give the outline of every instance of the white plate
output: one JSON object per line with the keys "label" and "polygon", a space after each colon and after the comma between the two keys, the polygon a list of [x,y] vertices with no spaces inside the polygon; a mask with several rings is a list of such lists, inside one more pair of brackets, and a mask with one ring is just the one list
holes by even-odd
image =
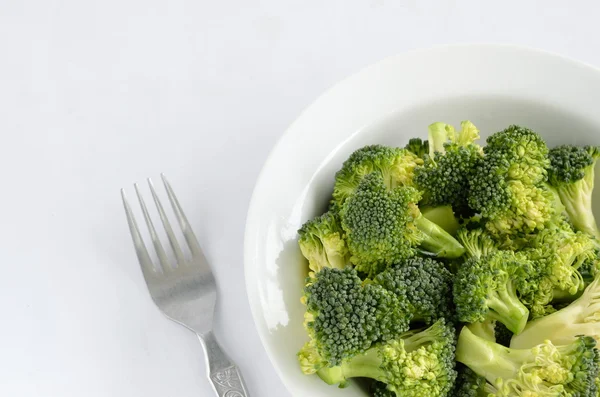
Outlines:
{"label": "white plate", "polygon": [[307,266],[296,244],[297,229],[308,219],[323,212],[331,194],[334,174],[352,151],[366,144],[404,145],[411,136],[426,137],[427,126],[436,120],[457,124],[463,119],[471,119],[481,130],[483,136],[513,124],[522,124],[540,132],[550,144],[565,143],[581,144],[600,143],[600,72],[596,69],[562,57],[535,50],[503,46],[474,45],[439,48],[414,52],[390,58],[369,67],[339,84],[316,100],[285,133],[270,155],[257,182],[248,215],[245,239],[245,267],[247,288],[256,326],[272,362],[284,383],[293,395],[310,397],[363,396],[367,394],[356,386],[342,390],[326,385],[315,376],[304,376],[299,369],[295,355],[307,338],[302,326],[303,310],[300,299]]}

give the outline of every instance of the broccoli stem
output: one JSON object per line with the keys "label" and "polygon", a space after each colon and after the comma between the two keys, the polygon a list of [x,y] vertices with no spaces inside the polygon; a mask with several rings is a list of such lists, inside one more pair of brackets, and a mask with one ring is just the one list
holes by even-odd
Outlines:
{"label": "broccoli stem", "polygon": [[464,247],[453,237],[440,226],[421,215],[414,222],[418,230],[424,234],[424,239],[420,242],[420,247],[425,251],[439,257],[450,258],[457,258],[463,255],[465,251]]}
{"label": "broccoli stem", "polygon": [[358,377],[362,377],[369,378],[381,381],[387,381],[380,368],[382,361],[379,355],[378,349],[373,348],[368,350],[365,354],[361,354],[354,357],[350,360],[345,361],[339,366],[320,369],[317,373],[320,378],[326,383],[330,385],[339,384],[340,388],[347,386],[347,379]]}
{"label": "broccoli stem", "polygon": [[550,340],[554,345],[565,345],[572,342],[579,335],[588,335],[598,338],[600,333],[598,326],[600,319],[600,278],[598,278],[590,284],[581,297],[566,307],[547,316],[532,321],[528,324],[520,335],[515,335],[511,341],[511,348],[529,348],[542,343],[546,340]]}
{"label": "broccoli stem", "polygon": [[487,303],[490,310],[488,316],[490,319],[500,321],[511,331],[515,334],[521,333],[526,326],[529,315],[529,311],[517,297],[516,290],[513,286],[510,280],[506,287],[495,291],[493,295],[488,296]]}
{"label": "broccoli stem", "polygon": [[563,185],[557,188],[558,193],[566,209],[567,214],[575,229],[589,234],[600,240],[600,233],[592,209],[592,194],[594,183],[594,169],[592,165],[585,173],[585,177],[574,183]]}
{"label": "broccoli stem", "polygon": [[495,320],[487,319],[486,321],[473,323],[469,325],[470,330],[476,335],[484,339],[494,342],[496,341],[495,330],[495,326],[496,322]]}
{"label": "broccoli stem", "polygon": [[460,226],[451,206],[445,205],[446,206],[428,207],[421,208],[421,212],[424,217],[440,226],[444,230],[452,235],[455,235]]}
{"label": "broccoli stem", "polygon": [[522,363],[527,361],[531,354],[530,350],[519,350],[509,349],[503,346],[487,340],[475,335],[468,326],[464,326],[459,336],[456,353],[456,360],[466,365],[479,375],[485,377],[490,383],[495,384],[498,378],[507,379],[515,379]]}

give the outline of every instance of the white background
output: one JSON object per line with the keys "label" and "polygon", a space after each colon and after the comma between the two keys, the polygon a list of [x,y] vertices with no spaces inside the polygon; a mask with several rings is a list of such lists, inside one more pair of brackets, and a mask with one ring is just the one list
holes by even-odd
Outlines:
{"label": "white background", "polygon": [[200,345],[193,334],[163,318],[150,301],[129,239],[118,190],[135,182],[165,171],[179,196],[215,271],[220,290],[215,332],[244,372],[252,397],[290,396],[276,376],[256,334],[245,294],[242,251],[244,223],[253,184],[270,149],[299,112],[320,93],[344,77],[381,58],[407,50],[447,43],[483,42],[512,43],[548,49],[600,66],[599,4],[594,1],[489,1],[363,0],[346,1],[90,0],[1,0],[0,5],[0,163],[2,173],[0,252],[2,259],[0,282],[0,396],[49,396],[186,397],[211,396]]}

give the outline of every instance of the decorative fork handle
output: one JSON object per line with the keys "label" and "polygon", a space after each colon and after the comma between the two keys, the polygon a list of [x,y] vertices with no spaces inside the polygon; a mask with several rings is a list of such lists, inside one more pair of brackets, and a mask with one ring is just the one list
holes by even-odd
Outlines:
{"label": "decorative fork handle", "polygon": [[235,364],[231,361],[223,351],[216,340],[212,331],[202,335],[198,335],[206,351],[208,374],[218,397],[249,397],[243,379],[239,370]]}

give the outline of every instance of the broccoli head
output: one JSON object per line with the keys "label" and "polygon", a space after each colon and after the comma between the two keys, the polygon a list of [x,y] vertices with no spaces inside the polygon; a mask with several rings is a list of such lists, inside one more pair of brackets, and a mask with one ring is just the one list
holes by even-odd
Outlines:
{"label": "broccoli head", "polygon": [[429,152],[429,143],[426,139],[424,142],[421,138],[411,138],[405,148],[405,149],[416,155],[416,156],[420,158],[424,158]]}
{"label": "broccoli head", "polygon": [[334,212],[330,211],[323,215],[315,218],[305,223],[298,232],[299,234],[299,246],[303,255],[308,259],[310,269],[315,272],[319,272],[324,267],[342,268],[349,264],[349,252],[346,244],[343,238],[343,230],[337,215]]}
{"label": "broccoli head", "polygon": [[394,392],[397,397],[440,397],[447,396],[453,387],[456,377],[454,357],[455,331],[451,325],[440,320],[426,329],[409,331],[395,339],[372,346],[366,353],[344,361],[340,366],[323,368],[316,373],[328,384],[344,386],[349,379],[359,377],[370,378],[386,384],[389,391]]}
{"label": "broccoli head", "polygon": [[487,383],[491,385],[486,391],[488,396],[590,396],[596,396],[598,389],[596,382],[599,372],[599,356],[595,340],[587,336],[580,336],[567,345],[554,345],[549,340],[528,349],[512,349],[481,338],[472,333],[468,327],[463,327],[458,339],[455,359],[467,366],[478,375],[486,378]]}
{"label": "broccoli head", "polygon": [[594,183],[594,171],[595,165],[600,155],[600,147],[581,147],[569,145],[563,145],[549,150],[550,165],[549,170],[549,183],[556,188],[570,220],[576,229],[582,231],[600,239],[600,232],[597,226],[592,209],[592,194]]}
{"label": "broccoli head", "polygon": [[414,184],[423,192],[423,205],[434,206],[450,205],[459,216],[466,217],[472,215],[467,203],[469,187],[469,180],[475,166],[480,160],[482,156],[482,148],[473,142],[479,138],[479,131],[469,122],[463,122],[461,131],[454,134],[454,128],[442,123],[435,123],[430,126],[430,142],[434,143],[432,147],[435,152],[425,157],[423,165],[415,168]]}
{"label": "broccoli head", "polygon": [[413,184],[414,168],[418,165],[422,164],[423,160],[413,153],[405,149],[391,147],[380,145],[373,145],[364,147],[353,152],[336,174],[333,195],[333,199],[341,206],[345,201],[349,197],[353,194],[364,177],[371,173],[380,173],[385,184],[390,188],[398,186],[410,186]]}
{"label": "broccoli head", "polygon": [[547,186],[548,148],[539,135],[530,130],[516,126],[512,126],[491,136],[487,140],[488,144],[484,149],[485,156],[475,167],[469,183],[470,190],[468,199],[470,206],[486,220],[488,229],[496,235],[533,233],[541,230],[557,216],[556,193]]}
{"label": "broccoli head", "polygon": [[316,372],[323,365],[332,366],[340,364],[343,360],[365,352],[375,341],[390,339],[408,330],[410,318],[410,306],[382,287],[373,283],[363,283],[353,268],[338,269],[326,268],[308,278],[304,293],[303,301],[306,305],[305,326],[311,338],[298,355],[302,370],[308,374]]}
{"label": "broccoli head", "polygon": [[529,275],[527,282],[520,285],[519,290],[521,299],[529,309],[533,318],[537,318],[555,312],[552,303],[558,301],[569,301],[574,299],[584,290],[586,283],[583,271],[594,273],[598,262],[596,241],[593,237],[581,232],[575,232],[567,227],[556,226],[545,229],[536,235],[531,242],[531,247],[520,252],[530,260],[534,262],[533,270]]}
{"label": "broccoli head", "polygon": [[478,375],[468,367],[459,363],[457,366],[457,378],[455,387],[452,396],[455,397],[488,397],[489,393],[487,393],[486,386],[487,382],[485,377]]}
{"label": "broccoli head", "polygon": [[514,336],[511,341],[510,347],[520,349],[529,348],[549,340],[555,344],[567,344],[572,342],[576,339],[578,335],[588,335],[600,341],[600,278],[597,278],[588,286],[580,297],[569,305],[555,312],[548,315],[529,322],[521,334]]}
{"label": "broccoli head", "polygon": [[468,323],[483,322],[487,320],[495,320],[505,324],[508,329],[517,334],[523,330],[529,317],[529,311],[520,300],[517,294],[517,288],[526,278],[532,267],[531,262],[511,251],[496,251],[488,255],[480,257],[471,257],[459,268],[454,281],[454,301],[459,320]]}
{"label": "broccoli head", "polygon": [[414,257],[393,266],[376,276],[374,281],[399,297],[410,305],[412,313],[411,322],[422,322],[429,325],[441,318],[452,320],[454,316],[454,309],[452,299],[452,286],[453,276],[442,263],[430,258]]}
{"label": "broccoli head", "polygon": [[351,256],[351,261],[358,270],[372,277],[383,270],[388,266],[413,256],[418,252],[440,257],[451,258],[460,257],[464,251],[463,247],[449,234],[436,224],[423,217],[417,204],[420,198],[418,191],[411,187],[402,186],[390,188],[384,184],[383,177],[378,173],[373,173],[364,177],[353,195],[346,200],[340,214]]}

